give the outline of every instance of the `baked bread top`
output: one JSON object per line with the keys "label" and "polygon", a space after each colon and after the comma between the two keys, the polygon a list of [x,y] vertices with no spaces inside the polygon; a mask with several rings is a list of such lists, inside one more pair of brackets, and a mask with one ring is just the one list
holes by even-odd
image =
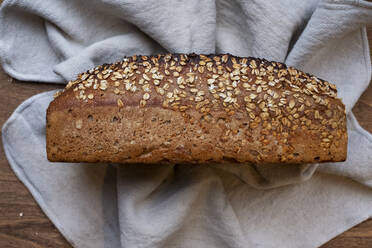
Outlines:
{"label": "baked bread top", "polygon": [[[221,157],[232,157],[239,162],[286,162],[290,163],[311,162],[342,161],[346,159],[347,137],[345,107],[337,95],[336,87],[331,83],[278,62],[273,62],[263,59],[238,57],[229,54],[213,55],[179,54],[167,54],[153,56],[134,56],[125,58],[120,62],[99,66],[79,75],[76,80],[69,82],[63,91],[57,93],[55,99],[48,108],[48,115],[54,112],[63,111],[79,108],[90,108],[108,106],[119,109],[134,108],[141,112],[141,109],[164,109],[184,118],[186,123],[192,123],[201,127],[201,133],[207,132],[212,135],[216,127],[216,148],[229,150],[229,155],[221,155]],[[84,121],[77,118],[73,128],[79,130],[84,128]],[[244,156],[235,158],[231,145],[236,153],[247,152]],[[151,160],[141,160],[129,159],[128,162],[146,162]],[[200,159],[193,162],[207,162]]]}

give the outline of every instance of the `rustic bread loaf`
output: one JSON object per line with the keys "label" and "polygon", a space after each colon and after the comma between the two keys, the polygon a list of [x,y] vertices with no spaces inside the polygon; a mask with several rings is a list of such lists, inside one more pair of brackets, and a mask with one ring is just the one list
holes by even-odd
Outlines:
{"label": "rustic bread loaf", "polygon": [[132,56],[114,64],[100,66],[79,75],[77,79],[68,83],[64,91],[58,93],[48,108],[46,133],[47,143],[47,153],[49,161],[80,162],[149,163],[220,163],[227,162],[241,163],[245,162],[260,163],[307,163],[345,160],[347,151],[347,136],[345,108],[341,100],[336,97],[336,86],[323,80],[280,63],[254,58],[244,58],[228,55],[167,54],[154,56]]}

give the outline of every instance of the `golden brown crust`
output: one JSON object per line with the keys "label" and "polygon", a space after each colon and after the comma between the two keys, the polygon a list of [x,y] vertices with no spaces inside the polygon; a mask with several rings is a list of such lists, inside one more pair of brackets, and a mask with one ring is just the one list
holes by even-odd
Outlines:
{"label": "golden brown crust", "polygon": [[86,162],[145,163],[169,162],[174,163],[237,162],[270,163],[304,163],[346,160],[347,138],[345,108],[340,99],[337,99],[335,86],[325,81],[280,63],[252,58],[243,58],[227,55],[168,54],[153,56],[133,56],[111,65],[104,65],[79,75],[78,79],[69,83],[50,105],[47,114],[47,152],[49,161]]}

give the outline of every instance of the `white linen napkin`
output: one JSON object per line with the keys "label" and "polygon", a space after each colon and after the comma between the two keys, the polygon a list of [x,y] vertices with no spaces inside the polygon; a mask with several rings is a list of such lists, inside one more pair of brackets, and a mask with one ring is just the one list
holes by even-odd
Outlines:
{"label": "white linen napkin", "polygon": [[4,149],[11,166],[22,182],[26,185],[49,218],[74,247],[316,247],[356,224],[370,217],[372,212],[372,136],[361,128],[350,111],[371,80],[371,67],[365,25],[372,22],[372,2],[352,0],[271,1],[267,0],[236,1],[218,0],[141,1],[117,0],[48,0],[5,0],[0,10],[0,61],[6,73],[19,80],[62,83],[74,78],[79,73],[97,65],[116,61],[127,55],[171,52],[230,53],[241,56],[254,56],[284,62],[336,84],[347,108],[349,139],[347,162],[316,165],[246,165],[238,167],[221,166],[107,165],[49,163],[46,158],[45,145],[45,112],[54,92],[39,94],[22,103],[5,124],[2,131]]}

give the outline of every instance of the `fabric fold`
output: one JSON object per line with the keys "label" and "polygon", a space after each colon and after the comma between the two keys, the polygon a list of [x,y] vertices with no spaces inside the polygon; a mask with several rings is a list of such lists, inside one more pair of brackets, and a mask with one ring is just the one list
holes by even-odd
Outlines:
{"label": "fabric fold", "polygon": [[139,165],[77,164],[51,163],[47,161],[45,147],[45,113],[54,91],[37,95],[22,103],[3,126],[2,133],[4,149],[10,165],[18,177],[26,186],[46,214],[71,244],[76,247],[276,247],[280,244],[286,247],[317,247],[347,229],[371,216],[372,202],[372,135],[361,128],[350,111],[371,80],[371,65],[365,27],[371,20],[372,12],[371,3],[353,0],[271,1],[252,0],[178,1],[174,2],[162,1],[95,0],[91,1],[52,0],[48,1],[4,0],[0,10],[0,61],[6,73],[19,80],[56,83],[65,83],[81,72],[100,64],[118,61],[124,56],[135,54],[149,54],[169,52],[230,53],[241,56],[254,56],[284,62],[336,84],[348,112],[348,131],[349,135],[348,158],[344,163],[297,165],[205,165],[201,166],[179,165]]}
{"label": "fabric fold", "polygon": [[[324,78],[337,85],[339,93],[338,94],[343,100],[346,106],[347,113],[349,112],[367,87],[371,80],[371,67],[369,50],[366,31],[364,26],[368,23],[372,23],[372,4],[365,1],[333,1],[329,0],[320,2],[304,30],[286,59],[286,63],[310,73],[314,73],[321,78]],[[359,60],[358,67],[352,64]]]}

